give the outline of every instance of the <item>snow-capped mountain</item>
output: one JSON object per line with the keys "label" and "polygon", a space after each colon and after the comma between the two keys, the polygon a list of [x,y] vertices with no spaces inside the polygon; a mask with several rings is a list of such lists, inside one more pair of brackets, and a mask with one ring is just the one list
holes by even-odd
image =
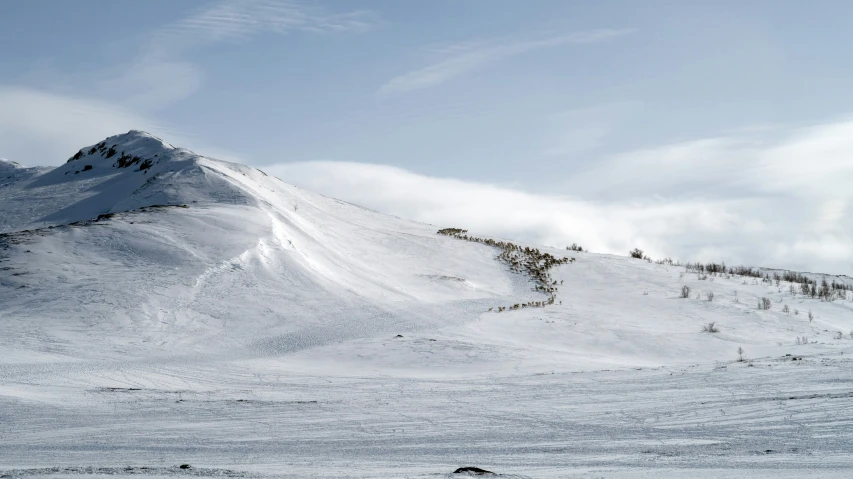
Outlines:
{"label": "snow-capped mountain", "polygon": [[[587,453],[612,424],[603,411],[637,423],[618,453],[641,455],[640,446],[649,435],[669,438],[645,419],[696,429],[668,445],[682,453],[708,441],[751,448],[734,455],[746,462],[759,443],[759,432],[730,429],[699,431],[711,412],[701,401],[724,387],[694,375],[731,364],[733,382],[760,381],[753,394],[771,394],[790,375],[806,390],[836,375],[853,343],[853,294],[844,289],[828,301],[802,292],[801,284],[722,272],[708,274],[634,258],[565,251],[464,232],[436,234],[443,227],[410,222],[297,188],[254,168],[204,157],[133,130],[82,148],[57,168],[26,168],[7,160],[0,161],[0,416],[16,434],[0,436],[0,469],[51,466],[99,465],[93,474],[116,474],[113,468],[135,462],[160,466],[132,474],[173,475],[167,465],[186,456],[224,472],[226,467],[269,473],[284,461],[317,475],[341,476],[345,464],[360,463],[353,474],[373,478],[377,470],[395,471],[390,464],[367,464],[386,453],[417,466],[400,469],[407,475],[432,473],[426,465],[451,459],[489,461],[516,472],[540,459],[554,462],[535,477],[557,474],[570,456]],[[586,426],[586,449],[541,456],[513,446],[566,440],[548,427]],[[759,412],[736,400],[724,407],[741,420],[781,421],[780,411]],[[649,381],[692,392],[674,402],[666,419],[658,407],[670,397],[644,388]],[[638,404],[608,407],[606,398],[627,391],[639,400]],[[842,399],[807,420],[820,422],[851,402]],[[171,423],[198,424],[194,433],[167,435]],[[318,461],[337,464],[324,475],[311,466]],[[111,424],[124,424],[137,436],[124,438]],[[39,462],[28,453],[45,446],[47,460]],[[477,443],[477,431],[497,437],[494,443]],[[174,449],[164,451],[156,440],[166,435]],[[795,371],[793,358],[816,358]],[[103,442],[122,445],[100,457]],[[736,362],[739,347],[753,363]],[[799,464],[802,458],[792,452],[784,464]],[[825,277],[829,281],[847,285],[850,278]],[[551,413],[533,411],[522,404],[535,404]],[[591,396],[579,396],[574,387],[586,388]],[[820,394],[842,394],[827,385]],[[797,434],[781,427],[783,440]],[[417,420],[406,422],[414,403]],[[839,445],[851,436],[838,430]],[[747,435],[726,443],[725,435]],[[220,424],[221,414],[238,417]],[[413,449],[430,451],[424,459]],[[702,331],[712,322],[717,332]]]}
{"label": "snow-capped mountain", "polygon": [[[253,168],[206,158],[172,146],[146,133],[132,131],[79,150],[65,165],[36,175],[23,169],[0,192],[5,243],[2,300],[6,319],[2,347],[35,352],[49,347],[50,353],[102,357],[112,350],[141,355],[195,351],[227,351],[228,346],[282,352],[381,332],[390,333],[448,324],[485,309],[488,299],[522,293],[488,251],[435,235],[435,227],[407,222],[298,189]],[[98,348],[90,347],[87,341],[97,330]],[[25,357],[9,351],[7,358]]]}
{"label": "snow-capped mountain", "polygon": [[[172,205],[202,201],[225,203],[248,203],[249,199],[228,184],[222,175],[209,168],[210,162],[190,151],[174,147],[145,132],[131,131],[125,134],[113,136],[78,151],[65,164],[53,169],[22,168],[13,162],[8,168],[0,198],[6,206],[0,210],[0,232],[68,224],[77,221],[93,219],[102,214],[127,211],[158,204]],[[235,164],[229,167],[240,169]]]}

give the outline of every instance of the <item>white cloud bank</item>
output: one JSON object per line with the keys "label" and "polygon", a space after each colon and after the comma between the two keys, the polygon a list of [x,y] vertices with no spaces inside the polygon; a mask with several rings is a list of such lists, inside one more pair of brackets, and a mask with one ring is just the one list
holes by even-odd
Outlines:
{"label": "white cloud bank", "polygon": [[[577,242],[594,251],[626,255],[632,247],[640,247],[656,258],[669,256],[683,260],[703,260],[853,275],[853,218],[849,212],[853,194],[853,121],[798,130],[771,144],[743,138],[717,138],[618,155],[574,176],[564,187],[572,196],[540,193],[496,185],[424,176],[394,167],[344,162],[314,162],[283,164],[265,168],[287,182],[388,213],[442,227],[462,227],[483,234],[555,246]],[[542,172],[565,175],[569,172]]]}

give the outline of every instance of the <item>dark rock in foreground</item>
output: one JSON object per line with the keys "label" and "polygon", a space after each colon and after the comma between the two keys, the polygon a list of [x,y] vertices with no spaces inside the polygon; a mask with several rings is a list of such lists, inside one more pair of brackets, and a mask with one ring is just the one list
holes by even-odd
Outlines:
{"label": "dark rock in foreground", "polygon": [[466,473],[478,475],[495,475],[495,473],[476,467],[460,467],[454,471],[454,474]]}

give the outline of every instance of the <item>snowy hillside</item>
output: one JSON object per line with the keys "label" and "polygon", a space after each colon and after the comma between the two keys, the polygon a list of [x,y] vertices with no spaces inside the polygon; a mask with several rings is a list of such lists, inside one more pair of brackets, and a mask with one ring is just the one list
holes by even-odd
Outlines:
{"label": "snowy hillside", "polygon": [[250,200],[228,184],[226,179],[206,168],[204,159],[187,150],[176,148],[144,132],[132,131],[125,134],[113,136],[97,144],[86,147],[77,152],[63,165],[54,169],[25,169],[12,165],[6,168],[8,175],[0,192],[0,202],[5,205],[0,211],[0,233],[56,225],[63,225],[82,220],[94,219],[100,214],[127,211],[158,204],[177,204],[203,201],[224,203],[245,204]]}
{"label": "snowy hillside", "polygon": [[[851,458],[848,419],[835,414],[853,405],[845,386],[852,378],[847,357],[853,348],[853,294],[843,288],[831,301],[803,293],[800,284],[731,274],[706,274],[638,259],[517,244],[507,257],[509,239],[470,240],[435,233],[443,227],[410,222],[296,188],[253,168],[199,156],[143,132],[132,131],[81,149],[59,168],[25,168],[4,159],[0,166],[0,418],[6,425],[0,436],[0,470],[13,475],[74,474],[172,475],[187,472],[173,467],[185,462],[210,475],[408,477],[445,473],[471,461],[530,478],[606,471],[614,478],[653,458],[662,473],[701,467],[709,477],[727,477],[706,454],[725,454],[731,468],[749,468],[756,460],[769,469],[826,468],[833,477]],[[783,397],[801,397],[802,410],[779,404]],[[772,445],[761,443],[765,426],[777,432]],[[738,420],[715,422],[720,409]],[[623,434],[624,442],[599,443]],[[761,396],[768,407],[750,406]],[[848,286],[850,278],[827,277]],[[121,472],[128,465],[150,468]],[[717,332],[702,331],[712,322]]]}

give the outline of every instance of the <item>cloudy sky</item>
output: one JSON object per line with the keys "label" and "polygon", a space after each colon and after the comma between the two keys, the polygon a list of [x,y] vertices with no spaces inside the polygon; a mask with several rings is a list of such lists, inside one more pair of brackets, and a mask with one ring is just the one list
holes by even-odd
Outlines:
{"label": "cloudy sky", "polygon": [[853,62],[846,48],[853,43],[853,1],[711,1],[703,2],[434,0],[429,2],[372,1],[186,0],[83,0],[76,2],[13,0],[3,3],[0,30],[0,156],[27,165],[58,165],[81,146],[133,128],[146,130],[203,154],[259,166],[294,184],[410,219],[557,246],[577,242],[594,251],[624,254],[637,245],[653,256],[853,274]]}

